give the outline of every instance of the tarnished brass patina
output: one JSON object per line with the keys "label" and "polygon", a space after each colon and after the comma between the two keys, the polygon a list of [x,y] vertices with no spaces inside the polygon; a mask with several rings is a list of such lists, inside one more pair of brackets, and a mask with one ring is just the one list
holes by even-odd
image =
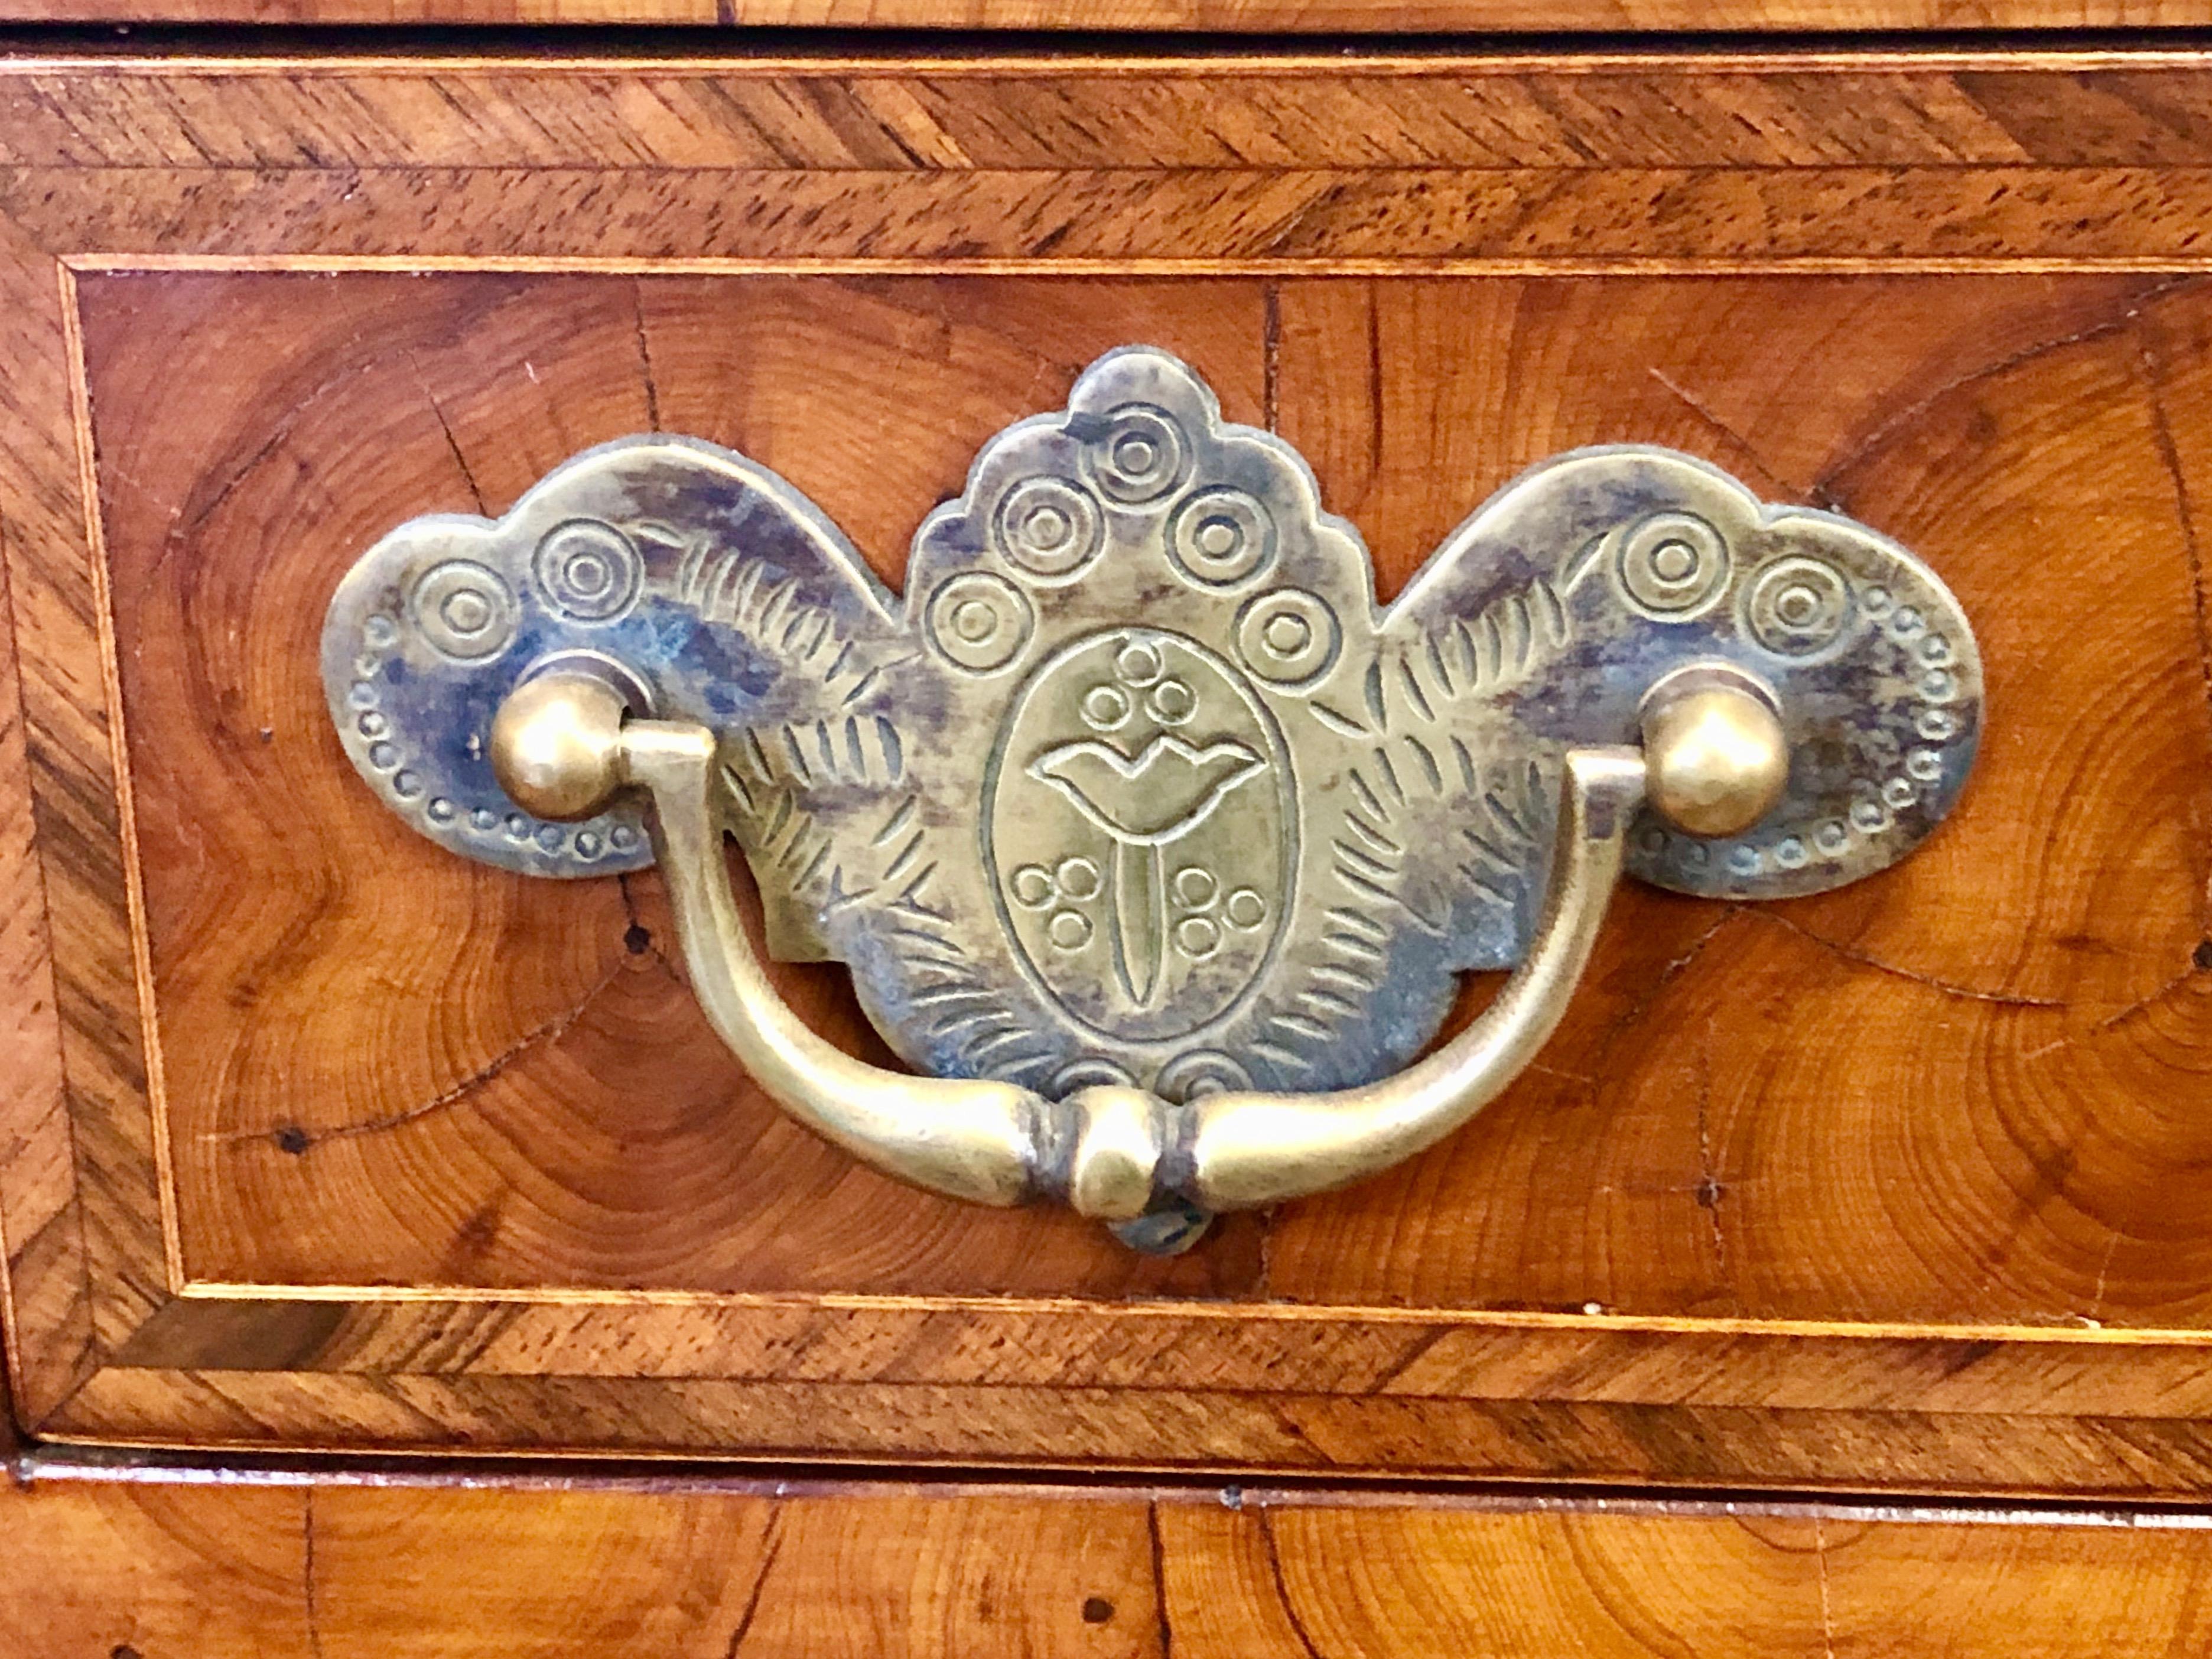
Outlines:
{"label": "tarnished brass patina", "polygon": [[[694,989],[720,1036],[787,1109],[876,1167],[939,1192],[994,1205],[1059,1195],[1146,1249],[1178,1249],[1214,1210],[1270,1203],[1356,1181],[1431,1145],[1497,1095],[1555,1029],[1621,869],[1676,891],[1752,899],[1817,892],[1887,866],[1927,836],[1959,796],[1980,732],[1979,660],[1966,619],[1935,576],[1894,543],[1833,514],[1768,506],[1707,463],[1649,447],[1580,450],[1534,468],[1479,510],[1379,613],[1365,549],[1288,445],[1224,422],[1199,377],[1165,352],[1132,347],[1094,363],[1060,414],[1024,421],[986,445],[962,494],[921,525],[900,599],[792,486],[737,454],[683,438],[625,439],[564,464],[500,520],[416,519],[369,550],[338,588],[325,628],[323,665],[338,733],[362,775],[411,825],[452,850],[522,873],[570,878],[663,865]],[[848,963],[865,1008],[914,1073],[863,1065],[813,1036],[775,994],[738,918],[720,849],[734,837],[759,878],[773,955]],[[1480,1018],[1423,1059],[1462,969],[1515,969]]]}

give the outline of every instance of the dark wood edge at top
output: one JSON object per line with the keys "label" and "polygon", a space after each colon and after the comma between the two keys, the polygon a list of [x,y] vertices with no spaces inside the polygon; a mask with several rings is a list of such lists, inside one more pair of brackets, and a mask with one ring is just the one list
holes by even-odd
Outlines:
{"label": "dark wood edge at top", "polygon": [[767,29],[938,32],[1008,31],[1255,35],[1537,35],[1727,33],[1778,36],[1844,33],[2046,33],[2097,29],[2148,31],[2193,28],[2212,23],[2212,10],[2200,0],[1994,0],[1964,8],[1951,0],[1108,0],[1103,4],[1066,0],[0,0],[0,23],[236,26],[289,31],[351,27],[459,27],[489,33],[570,26],[732,32]]}
{"label": "dark wood edge at top", "polygon": [[786,29],[647,33],[634,40],[587,29],[533,36],[496,29],[264,31],[178,29],[134,32],[15,27],[0,0],[0,76],[91,72],[145,80],[246,76],[280,79],[356,78],[460,72],[477,77],[519,75],[539,81],[612,75],[865,80],[884,75],[950,79],[1202,78],[1209,82],[1327,77],[1535,76],[1556,80],[1610,73],[1759,76],[1801,72],[1887,75],[1919,70],[2014,75],[2197,68],[2212,54],[2212,0],[2190,26],[2126,28],[2055,27],[1992,35],[1975,30],[1771,35],[1719,31],[1625,32],[1537,37],[1491,30],[1437,36],[1405,30],[1324,40],[1302,35],[1217,41],[1188,32],[1135,38],[1109,32],[970,30],[956,36],[931,31]]}
{"label": "dark wood edge at top", "polygon": [[[508,268],[1034,270],[2194,269],[2212,267],[2212,59],[2106,55],[2088,59],[1732,59],[1728,74],[1834,141],[1826,149],[1754,129],[1656,141],[1622,132],[1613,99],[1699,66],[1395,62],[1375,65],[1004,63],[950,82],[941,66],[375,64],[0,64],[0,540],[15,660],[0,684],[0,1038],[28,1067],[0,1101],[0,1249],[20,1418],[46,1437],[114,1443],[951,1461],[1036,1468],[1068,1466],[1828,1486],[2190,1497],[2212,1487],[2212,1334],[1533,1320],[1469,1314],[598,1295],[359,1297],[285,1287],[185,1289],[167,1217],[153,1060],[142,1027],[131,839],[71,292],[78,268]],[[1110,119],[1133,98],[1252,114],[1301,94],[1300,76],[1376,114],[1359,135],[1298,127],[1263,161],[1221,152],[1196,128]],[[747,98],[786,100],[798,82],[837,115],[769,147],[744,115]],[[636,76],[691,116],[642,148],[604,92]],[[1480,137],[1449,118],[1486,98],[1534,113]],[[474,114],[448,129],[398,118],[429,87]],[[1099,116],[1028,132],[1017,118],[1032,99]],[[750,193],[807,210],[757,218],[699,210]],[[912,1342],[930,1320],[979,1334],[972,1346]],[[1935,90],[1946,118],[1887,125]],[[526,100],[539,119],[488,119]]]}
{"label": "dark wood edge at top", "polygon": [[2049,1524],[2144,1532],[2207,1530],[2203,1509],[2123,1499],[2098,1502],[1838,1491],[1797,1494],[1762,1490],[1518,1482],[1475,1484],[1413,1480],[1148,1478],[1084,1470],[1054,1474],[875,1463],[866,1469],[822,1462],[734,1463],[722,1460],[526,1458],[233,1451],[218,1459],[191,1450],[20,1443],[10,1470],[19,1487],[356,1489],[434,1492],[442,1491],[682,1498],[885,1500],[920,1498],[957,1504],[1028,1499],[1070,1504],[1189,1503],[1235,1511],[1272,1508],[1480,1516],[1608,1515],[1635,1518],[1730,1521],[1814,1518],[1849,1523],[1967,1526]]}

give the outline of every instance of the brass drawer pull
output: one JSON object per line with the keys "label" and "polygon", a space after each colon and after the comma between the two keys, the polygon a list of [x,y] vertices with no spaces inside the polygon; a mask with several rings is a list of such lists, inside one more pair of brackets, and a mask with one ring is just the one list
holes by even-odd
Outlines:
{"label": "brass drawer pull", "polygon": [[[1060,1195],[1143,1248],[1180,1249],[1214,1211],[1266,1204],[1355,1182],[1434,1144],[1510,1084],[1558,1025],[1621,870],[1685,892],[1752,899],[1818,892],[1886,866],[1918,844],[1957,799],[1980,732],[1980,670],[1972,629],[1942,584],[1901,547],[1833,514],[1769,507],[1705,462],[1645,446],[1573,451],[1528,471],[1473,516],[1380,613],[1364,548],[1280,439],[1224,422],[1204,382],[1167,353],[1132,347],[1094,363],[1060,415],[1018,422],[984,447],[962,495],[917,532],[904,601],[884,590],[832,526],[784,480],[732,453],[682,438],[626,439],[567,462],[495,523],[441,515],[405,524],[361,558],[331,601],[323,651],[331,712],[349,756],[390,806],[447,848],[526,874],[570,878],[663,866],[694,990],[720,1037],[785,1109],[877,1168],[939,1193],[993,1205]],[[915,1073],[864,1065],[814,1036],[774,992],[741,923],[722,860],[734,837],[759,878],[774,955],[847,961],[868,1013]],[[1515,969],[1475,1022],[1423,1059],[1462,969]]]}

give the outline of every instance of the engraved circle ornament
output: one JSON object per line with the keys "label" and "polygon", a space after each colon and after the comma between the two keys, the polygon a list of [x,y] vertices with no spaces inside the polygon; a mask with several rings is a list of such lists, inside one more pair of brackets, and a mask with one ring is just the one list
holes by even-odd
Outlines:
{"label": "engraved circle ornament", "polygon": [[1781,658],[1813,659],[1839,642],[1852,618],[1854,602],[1848,577],[1824,560],[1795,555],[1777,560],[1757,573],[1747,589],[1744,605],[1748,630],[1762,647]]}
{"label": "engraved circle ornament", "polygon": [[1656,621],[1689,621],[1711,607],[1727,589],[1731,572],[1729,550],[1722,533],[1706,519],[1680,511],[1656,514],[1631,526],[1621,537],[1615,568],[1620,588],[1629,605]]}
{"label": "engraved circle ornament", "polygon": [[1006,667],[1025,647],[1034,625],[1033,610],[1028,599],[1005,579],[989,572],[973,571],[951,578],[939,588],[929,602],[926,622],[932,640],[947,660],[972,673],[989,673]]}
{"label": "engraved circle ornament", "polygon": [[1142,506],[1159,501],[1181,486],[1190,465],[1189,443],[1180,424],[1167,410],[1148,404],[1127,404],[1106,413],[1102,429],[1083,449],[1083,465],[1087,474],[1107,499],[1124,506]]}
{"label": "engraved circle ornament", "polygon": [[1273,514],[1266,505],[1244,490],[1231,486],[1217,486],[1195,491],[1176,506],[1166,535],[1169,553],[1182,573],[1206,588],[1233,589],[1258,578],[1274,560],[1277,532]]}
{"label": "engraved circle ornament", "polygon": [[532,558],[532,574],[539,590],[552,608],[565,618],[585,623],[605,623],[626,612],[637,599],[643,579],[643,562],[629,538],[614,526],[597,520],[576,520],[558,526],[542,539]]}
{"label": "engraved circle ornament", "polygon": [[1319,596],[1304,589],[1283,588],[1264,592],[1245,605],[1236,621],[1236,640],[1240,658],[1251,672],[1279,690],[1303,690],[1320,682],[1334,665],[1340,652],[1343,629],[1334,610]]}
{"label": "engraved circle ornament", "polygon": [[457,558],[441,562],[425,573],[416,584],[410,605],[417,633],[438,653],[459,661],[475,661],[495,656],[512,641],[520,616],[514,592],[495,570],[472,560]]}
{"label": "engraved circle ornament", "polygon": [[1080,637],[1040,665],[1014,699],[990,766],[983,850],[1004,926],[1024,969],[1051,1005],[1084,1030],[1143,1043],[1180,1038],[1229,1014],[1251,989],[1270,957],[1290,904],[1296,838],[1289,755],[1273,719],[1236,669],[1195,640],[1164,630],[1133,627],[1103,629]]}
{"label": "engraved circle ornament", "polygon": [[1049,581],[1076,576],[1096,557],[1104,544],[1104,515],[1097,497],[1072,479],[1046,476],[1023,480],[1006,492],[996,514],[997,541],[1007,558],[1033,577]]}

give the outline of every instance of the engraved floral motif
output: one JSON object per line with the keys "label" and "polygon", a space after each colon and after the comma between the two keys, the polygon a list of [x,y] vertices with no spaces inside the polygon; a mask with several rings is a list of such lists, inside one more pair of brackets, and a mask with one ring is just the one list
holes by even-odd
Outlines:
{"label": "engraved floral motif", "polygon": [[1194,829],[1228,792],[1263,769],[1265,761],[1241,743],[1225,740],[1198,750],[1171,732],[1156,735],[1140,754],[1132,758],[1106,742],[1085,738],[1059,745],[1030,763],[1031,775],[1059,786],[1090,819],[1122,844],[1159,848]]}
{"label": "engraved floral motif", "polygon": [[[1257,918],[1226,953],[1218,924],[1191,912],[1210,907],[1218,884],[1211,863],[1231,869],[1243,884],[1279,888],[1289,870],[1295,833],[1267,777],[1280,770],[1259,705],[1227,663],[1186,635],[1125,628],[1084,635],[1037,672],[1012,708],[992,812],[994,864],[1022,860],[1005,879],[1011,927],[1023,949],[1034,943],[1043,890],[1064,896],[1068,884],[1049,874],[1054,860],[1079,864],[1091,877],[1066,915],[1043,918],[1044,953],[1030,955],[1054,997],[1085,1022],[1126,1033],[1158,1029],[1163,1036],[1188,1026],[1243,990],[1267,946]],[[1070,859],[1066,848],[1085,842],[1096,854]],[[1092,960],[1081,954],[1095,935],[1102,955]],[[1172,891],[1167,856],[1179,853]]]}
{"label": "engraved floral motif", "polygon": [[1266,768],[1264,759],[1242,743],[1227,739],[1198,750],[1173,733],[1159,733],[1133,758],[1098,738],[1085,738],[1058,745],[1030,763],[1030,774],[1059,787],[1090,821],[1111,837],[1115,849],[1115,955],[1125,983],[1139,1006],[1150,1006],[1161,981],[1161,956],[1168,943],[1164,932],[1149,925],[1161,888],[1162,849],[1198,826],[1228,793]]}

